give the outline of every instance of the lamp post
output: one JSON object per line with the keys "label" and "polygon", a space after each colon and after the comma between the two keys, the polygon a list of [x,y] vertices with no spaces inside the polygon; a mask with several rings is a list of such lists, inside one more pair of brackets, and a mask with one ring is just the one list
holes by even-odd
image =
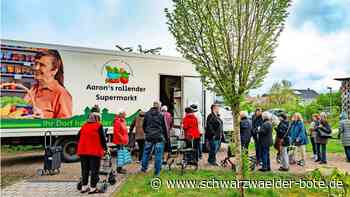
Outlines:
{"label": "lamp post", "polygon": [[329,93],[330,106],[330,114],[332,114],[332,87],[327,87],[328,90],[329,88],[330,94]]}

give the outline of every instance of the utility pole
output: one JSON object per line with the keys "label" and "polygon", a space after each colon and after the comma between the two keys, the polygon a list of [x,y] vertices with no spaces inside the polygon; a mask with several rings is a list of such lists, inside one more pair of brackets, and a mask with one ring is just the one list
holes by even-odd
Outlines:
{"label": "utility pole", "polygon": [[330,94],[329,93],[330,106],[330,114],[332,114],[332,87],[327,87],[328,90],[329,88]]}

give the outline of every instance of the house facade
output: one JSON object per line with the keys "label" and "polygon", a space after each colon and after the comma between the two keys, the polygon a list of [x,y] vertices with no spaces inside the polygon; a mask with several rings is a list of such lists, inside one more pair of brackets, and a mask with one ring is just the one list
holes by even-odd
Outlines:
{"label": "house facade", "polygon": [[298,97],[299,97],[301,102],[306,104],[310,103],[316,99],[319,95],[316,91],[309,88],[307,89],[293,89],[293,93]]}

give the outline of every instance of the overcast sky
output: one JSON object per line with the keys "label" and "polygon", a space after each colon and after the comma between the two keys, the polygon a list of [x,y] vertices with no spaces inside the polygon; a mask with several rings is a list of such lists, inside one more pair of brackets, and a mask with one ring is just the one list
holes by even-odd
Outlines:
{"label": "overcast sky", "polygon": [[[174,40],[167,30],[164,8],[172,6],[171,0],[64,0],[57,1],[33,0],[1,0],[1,38],[38,42],[51,43],[98,48],[113,49],[117,43],[123,46],[131,46],[135,48],[138,44],[142,44],[145,48],[163,47],[162,55],[180,56],[175,47]],[[350,0],[294,0],[286,26],[285,30],[280,38],[280,44],[276,51],[276,62],[270,67],[270,72],[262,87],[250,93],[255,94],[260,94],[267,91],[273,82],[285,79],[290,80],[295,88],[302,89],[311,88],[321,92],[327,91],[327,86],[339,89],[339,82],[332,80],[336,77],[350,76]]]}

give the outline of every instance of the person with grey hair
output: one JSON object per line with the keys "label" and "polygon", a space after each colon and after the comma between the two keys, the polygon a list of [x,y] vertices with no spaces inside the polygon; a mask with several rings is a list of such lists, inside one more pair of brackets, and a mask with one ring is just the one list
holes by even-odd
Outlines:
{"label": "person with grey hair", "polygon": [[[168,112],[168,107],[165,105],[164,104],[161,108],[161,113],[163,116],[165,121],[167,134],[168,139],[166,139],[166,142],[164,150],[166,152],[168,152],[168,155],[171,151],[171,147],[170,142],[171,130],[173,126],[173,119],[172,115]],[[166,164],[166,162],[164,159],[163,164]],[[169,158],[169,155],[168,156]]]}
{"label": "person with grey hair", "polygon": [[344,112],[341,114],[340,131],[339,133],[342,139],[342,144],[343,144],[346,156],[347,162],[350,162],[350,121],[348,115]]}
{"label": "person with grey hair", "polygon": [[219,105],[217,104],[212,104],[211,107],[211,112],[207,117],[205,132],[205,136],[206,140],[208,140],[209,144],[208,163],[211,165],[217,166],[219,165],[216,160],[216,155],[220,149],[222,137],[223,137],[223,122],[220,117],[219,114]]}
{"label": "person with grey hair", "polygon": [[[80,192],[84,193],[88,192],[89,194],[96,193],[100,192],[98,188],[96,187],[99,180],[100,161],[104,154],[104,151],[108,150],[105,136],[102,125],[100,121],[101,120],[98,106],[94,106],[91,110],[87,122],[83,125],[78,133],[76,140],[77,140],[77,154],[79,155],[81,164],[81,174],[82,179],[81,181],[82,187]],[[90,177],[90,189],[88,186],[89,175]]]}
{"label": "person with grey hair", "polygon": [[161,170],[162,164],[162,160],[164,148],[164,144],[168,138],[167,133],[167,129],[165,121],[163,116],[160,111],[160,102],[154,102],[152,107],[149,111],[145,113],[143,125],[143,128],[145,136],[145,144],[143,156],[142,161],[141,171],[146,172],[148,168],[148,164],[150,156],[154,149],[155,155],[155,163],[154,161],[155,170],[154,172],[155,176],[159,176]]}
{"label": "person with grey hair", "polygon": [[258,136],[261,148],[261,153],[262,159],[261,157],[262,163],[262,168],[258,170],[260,171],[264,171],[263,172],[267,171],[271,171],[270,158],[270,147],[271,147],[273,143],[272,134],[272,128],[273,128],[271,120],[272,116],[270,113],[265,111],[262,114],[263,123],[259,131],[258,132]]}
{"label": "person with grey hair", "polygon": [[248,153],[248,149],[251,137],[252,124],[250,120],[248,119],[248,115],[246,111],[241,111],[240,114],[240,132],[241,146],[243,151],[247,153]]}

